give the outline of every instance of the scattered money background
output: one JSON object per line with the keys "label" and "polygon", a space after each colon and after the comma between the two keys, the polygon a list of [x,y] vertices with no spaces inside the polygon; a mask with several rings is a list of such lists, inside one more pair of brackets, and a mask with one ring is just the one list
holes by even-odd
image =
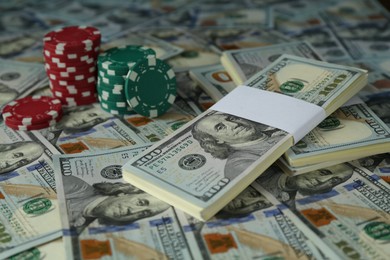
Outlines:
{"label": "scattered money background", "polygon": [[[164,115],[151,119],[136,114],[116,117],[102,110],[98,104],[66,109],[62,120],[55,126],[40,131],[20,132],[8,128],[0,121],[0,258],[19,257],[46,259],[88,259],[95,258],[118,259],[272,259],[385,259],[389,257],[390,202],[390,153],[379,154],[295,176],[287,175],[275,164],[209,222],[201,222],[141,191],[123,181],[120,168],[130,158],[170,134],[204,111],[234,88],[237,77],[229,74],[220,59],[230,50],[238,58],[230,71],[241,71],[247,76],[264,68],[282,52],[309,55],[295,42],[306,41],[324,61],[360,67],[369,70],[369,86],[358,94],[385,125],[390,126],[390,38],[390,14],[379,2],[360,0],[294,1],[272,0],[262,1],[250,0],[237,2],[221,1],[78,1],[19,1],[0,2],[0,108],[12,100],[32,94],[51,95],[43,63],[42,38],[48,31],[68,25],[90,25],[100,29],[102,36],[102,50],[126,44],[144,45],[155,49],[158,57],[168,62],[175,70],[178,87],[178,97],[173,107]],[[268,47],[266,55],[246,56],[247,47]]]}

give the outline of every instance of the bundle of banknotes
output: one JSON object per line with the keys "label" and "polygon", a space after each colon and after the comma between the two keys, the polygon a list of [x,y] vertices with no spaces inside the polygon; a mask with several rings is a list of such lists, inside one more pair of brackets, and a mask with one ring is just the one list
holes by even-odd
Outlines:
{"label": "bundle of banknotes", "polygon": [[[99,104],[64,108],[62,120],[55,125],[38,131],[15,131],[0,121],[0,205],[1,259],[323,259],[388,259],[390,220],[390,42],[390,13],[376,0],[329,0],[318,2],[306,0],[190,1],[186,0],[166,1],[22,1],[0,2],[0,109],[13,100],[31,95],[51,95],[43,63],[43,37],[47,32],[69,25],[86,25],[99,28],[102,38],[101,51],[124,45],[141,45],[155,50],[157,58],[164,60],[174,69],[177,83],[177,98],[166,114],[156,118],[148,118],[135,113],[117,117],[101,109]],[[199,213],[213,205],[206,215]]]}

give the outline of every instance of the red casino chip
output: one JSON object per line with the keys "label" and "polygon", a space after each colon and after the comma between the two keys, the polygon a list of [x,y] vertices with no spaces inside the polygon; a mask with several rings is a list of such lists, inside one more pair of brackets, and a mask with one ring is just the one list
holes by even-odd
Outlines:
{"label": "red casino chip", "polygon": [[69,26],[50,32],[45,35],[43,39],[44,43],[44,48],[51,48],[57,50],[76,50],[74,49],[83,50],[93,50],[95,47],[100,45],[101,35],[100,31],[96,28],[87,26]]}
{"label": "red casino chip", "polygon": [[96,84],[96,78],[93,76],[87,78],[79,80],[63,80],[61,79],[57,80],[53,80],[49,78],[51,83],[52,87],[56,87],[75,88],[81,88],[85,87],[85,88],[89,87],[93,85],[94,87]]}
{"label": "red casino chip", "polygon": [[91,77],[96,78],[96,71],[91,72],[93,73],[85,72],[87,73],[81,72],[70,73],[64,72],[60,72],[49,70],[47,70],[46,73],[48,76],[50,80],[61,81],[61,80],[66,81],[75,81],[86,80]]}
{"label": "red casino chip", "polygon": [[47,128],[54,125],[61,120],[62,116],[62,113],[60,116],[53,120],[48,121],[43,123],[30,125],[23,125],[15,124],[6,120],[5,122],[6,126],[7,126],[15,130],[24,131],[38,130],[42,129]]}
{"label": "red casino chip", "polygon": [[52,91],[53,96],[60,99],[67,98],[75,98],[73,99],[84,98],[92,97],[96,95],[97,95],[96,89],[92,90],[82,91],[67,91],[69,90],[63,91],[55,89],[51,89]]}
{"label": "red casino chip", "polygon": [[47,96],[29,96],[27,97],[12,101],[5,106],[2,113],[4,121],[14,124],[26,126],[40,124],[44,124],[59,117],[62,113],[62,105],[60,99],[54,98]]}
{"label": "red casino chip", "polygon": [[50,71],[58,74],[63,73],[71,74],[78,73],[91,73],[96,71],[96,66],[93,62],[93,64],[89,64],[77,66],[71,65],[63,67],[58,67],[57,64],[50,64],[46,63],[45,66],[45,68],[46,72]]}
{"label": "red casino chip", "polygon": [[96,61],[96,57],[92,55],[88,55],[88,54],[78,56],[76,55],[70,54],[68,55],[64,55],[64,57],[55,57],[57,56],[50,57],[44,56],[44,59],[46,63],[63,64],[70,65],[74,64],[79,65],[85,65],[90,64],[94,61]]}
{"label": "red casino chip", "polygon": [[92,95],[94,96],[86,97],[77,97],[79,98],[71,97],[59,98],[64,106],[70,107],[88,105],[94,103],[95,103],[98,101],[97,96],[97,94]]}
{"label": "red casino chip", "polygon": [[52,57],[56,57],[64,60],[69,59],[74,61],[75,57],[80,57],[84,55],[88,55],[97,58],[100,52],[100,46],[98,45],[88,50],[83,49],[63,50],[58,50],[54,48],[52,48],[48,46],[44,46],[44,50],[43,52],[44,56],[51,58]]}
{"label": "red casino chip", "polygon": [[[91,87],[76,88],[56,87],[52,87],[54,86],[50,85],[50,88],[54,96],[55,95],[57,97],[76,96],[81,96],[85,97],[89,95],[88,93],[91,93],[91,95],[97,93],[97,90],[95,85],[89,86]],[[57,94],[54,93],[59,93]]]}

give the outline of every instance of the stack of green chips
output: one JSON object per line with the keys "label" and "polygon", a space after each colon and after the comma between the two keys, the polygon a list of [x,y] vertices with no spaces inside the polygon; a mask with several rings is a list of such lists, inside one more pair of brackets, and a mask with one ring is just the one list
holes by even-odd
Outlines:
{"label": "stack of green chips", "polygon": [[[98,96],[102,109],[115,115],[135,114],[127,101],[125,91],[126,77],[129,71],[138,61],[150,58],[155,58],[156,54],[154,50],[145,47],[132,45],[125,46],[112,48],[99,55],[98,60],[98,82],[97,86]],[[153,96],[153,93],[149,94]]]}

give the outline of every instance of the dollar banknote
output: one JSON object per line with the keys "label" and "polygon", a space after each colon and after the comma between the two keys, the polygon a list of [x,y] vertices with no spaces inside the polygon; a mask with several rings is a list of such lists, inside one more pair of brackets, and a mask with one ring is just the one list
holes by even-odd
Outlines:
{"label": "dollar banknote", "polygon": [[125,32],[119,37],[102,45],[101,47],[104,51],[114,47],[129,45],[138,45],[153,49],[156,53],[156,57],[164,60],[177,55],[181,53],[183,49],[166,41],[157,38],[147,34],[143,32],[137,32],[132,30],[129,32]]}
{"label": "dollar banknote", "polygon": [[183,51],[178,55],[167,60],[168,64],[173,68],[175,72],[185,72],[192,68],[194,68],[209,65],[213,65],[219,63],[219,55],[215,51],[210,48],[206,42],[190,32],[182,29],[176,28],[160,28],[156,29],[148,29],[146,34],[151,36],[165,41],[170,43],[183,49]]}
{"label": "dollar banknote", "polygon": [[[280,58],[260,72],[253,76],[243,84],[247,86],[264,90],[278,92],[323,107],[329,115],[346,102],[354,95],[358,93],[367,83],[367,71],[357,68],[329,63],[320,62],[312,59],[306,59],[301,57],[284,54]],[[349,98],[343,98],[348,92]],[[298,83],[294,87],[292,83]],[[325,82],[320,80],[325,78]],[[360,86],[355,89],[355,85]],[[353,89],[353,93],[349,92]]]}
{"label": "dollar banknote", "polygon": [[286,35],[290,36],[294,35],[299,32],[305,30],[310,30],[325,27],[326,23],[318,13],[325,8],[330,4],[329,1],[325,1],[319,2],[315,5],[305,1],[300,1],[299,3],[291,2],[287,1],[287,2],[278,4],[274,8],[274,25],[276,29]]}
{"label": "dollar banknote", "polygon": [[180,27],[197,28],[201,27],[205,28],[212,27],[239,27],[268,28],[272,28],[273,25],[272,12],[271,8],[267,7],[261,8],[253,8],[250,5],[237,2],[218,2],[205,1],[201,2],[193,2],[188,4],[183,8],[171,13],[152,25],[162,27]]}
{"label": "dollar banknote", "polygon": [[20,253],[14,255],[9,258],[10,259],[14,260],[21,259],[50,259],[65,260],[66,256],[64,246],[62,239],[63,238],[59,238],[50,242],[44,243],[38,246],[30,248]]}
{"label": "dollar banknote", "polygon": [[296,42],[284,43],[261,47],[232,50],[223,52],[221,59],[221,63],[237,85],[241,84],[273,62],[283,54],[289,54],[319,60],[323,60],[310,44],[306,42],[300,42]]}
{"label": "dollar banknote", "polygon": [[[143,153],[129,160],[123,167],[125,180],[152,194],[158,195],[163,200],[200,219],[207,219],[213,215],[247,186],[282,154],[291,146],[291,135],[280,129],[234,115],[209,109],[171,135],[159,142]],[[335,107],[334,102],[341,104],[339,95],[350,87],[354,87],[353,95],[365,84],[364,72],[358,69],[310,60],[288,55],[284,55],[248,81],[248,86],[270,91],[279,91],[285,87],[292,78],[300,83],[303,91],[296,90],[291,96],[322,107],[330,114]],[[280,86],[276,82],[271,82],[270,78],[279,78]]]}
{"label": "dollar banknote", "polygon": [[354,59],[369,59],[374,58],[389,57],[390,53],[389,36],[390,28],[388,24],[382,26],[376,23],[368,24],[357,25],[353,27],[341,28],[336,31],[335,32],[350,54]]}
{"label": "dollar banknote", "polygon": [[348,52],[329,27],[325,26],[321,27],[317,27],[310,29],[302,30],[298,30],[292,35],[290,35],[291,39],[299,41],[305,41],[311,44],[313,47],[325,61],[331,62],[335,62],[348,60],[352,60],[352,58]]}
{"label": "dollar banknote", "polygon": [[187,240],[192,249],[198,248],[194,252],[194,259],[254,259],[261,258],[266,259],[270,258],[283,259],[326,259],[324,252],[329,251],[326,245],[322,246],[320,250],[314,243],[313,236],[309,237],[306,235],[303,229],[299,229],[293,221],[277,207],[278,203],[274,204],[256,188],[249,186],[235,198],[214,217],[208,221],[204,222],[182,212],[178,211],[178,217]]}
{"label": "dollar banknote", "polygon": [[271,18],[271,11],[269,8],[257,9],[251,8],[247,8],[240,6],[228,6],[227,9],[225,4],[223,4],[222,8],[219,6],[210,5],[212,6],[203,5],[199,8],[194,9],[196,10],[191,10],[193,25],[195,27],[225,26],[229,27],[252,26],[256,28],[272,28],[273,24],[273,20]]}
{"label": "dollar banknote", "polygon": [[0,59],[0,111],[9,102],[18,98],[26,96],[31,93],[38,88],[42,86],[43,82],[47,81],[46,73],[42,64],[38,64]]}
{"label": "dollar banknote", "polygon": [[[299,229],[303,226],[310,228],[328,247],[342,259],[387,259],[389,254],[388,237],[390,210],[387,204],[390,198],[389,185],[371,172],[350,163],[345,163],[294,176],[288,175],[276,168],[271,168],[254,181],[283,203],[278,207],[288,216],[294,218],[293,213],[305,224],[298,225]],[[286,207],[289,211],[283,211]]]}
{"label": "dollar banknote", "polygon": [[43,62],[42,51],[42,44],[40,41],[44,34],[44,33],[40,31],[38,32],[31,32],[25,33],[21,32],[17,32],[10,34],[4,35],[0,35],[0,57],[4,59],[10,59],[19,61],[34,62]]}
{"label": "dollar banknote", "polygon": [[193,80],[197,82],[200,87],[216,102],[223,98],[226,95],[232,91],[236,86],[232,79],[222,65],[216,65],[212,66],[206,66],[201,68],[193,69],[189,70],[189,75]]}
{"label": "dollar banknote", "polygon": [[101,108],[99,103],[95,103],[90,105],[65,108],[63,117],[57,124],[51,127],[40,130],[34,133],[39,137],[43,137],[49,141],[60,151],[66,154],[79,153],[87,151],[95,151],[145,143],[127,124],[120,119],[105,111]]}
{"label": "dollar banknote", "polygon": [[56,194],[55,177],[55,173],[52,162],[52,156],[59,152],[44,139],[39,139],[30,133],[15,131],[5,126],[4,122],[0,122],[0,191],[1,195],[0,206],[0,230],[2,241],[0,248],[0,258],[4,259],[18,253],[35,246],[45,243],[61,236],[61,224],[60,219],[59,206]]}
{"label": "dollar banknote", "polygon": [[181,227],[177,220],[175,210],[167,204],[152,196],[123,181],[121,167],[127,160],[146,149],[149,145],[113,149],[108,151],[71,155],[59,155],[54,158],[54,163],[58,178],[56,178],[60,203],[61,219],[64,231],[63,236],[67,259],[86,259],[103,257],[109,259],[189,259],[191,255],[181,231]]}
{"label": "dollar banknote", "polygon": [[295,145],[286,152],[284,156],[290,166],[297,167],[312,164],[320,163],[323,161],[334,161],[339,162],[343,159],[347,161],[362,157],[386,152],[390,146],[390,129],[367,105],[361,103],[348,106],[341,107],[323,121],[315,128]]}
{"label": "dollar banknote", "polygon": [[220,52],[227,50],[246,48],[257,47],[287,42],[289,38],[275,30],[265,29],[257,29],[251,26],[247,27],[210,27],[197,29],[193,29],[191,32],[198,36],[202,39]]}
{"label": "dollar banknote", "polygon": [[321,11],[321,15],[325,20],[327,24],[328,24],[336,30],[347,27],[352,27],[358,25],[373,23],[381,24],[383,25],[387,23],[388,17],[388,11],[377,1],[359,0],[347,1],[337,0],[335,1],[331,1],[331,3]]}
{"label": "dollar banknote", "polygon": [[383,122],[385,122],[388,127],[390,127],[390,91],[389,87],[390,79],[388,72],[381,70],[377,70],[370,73],[369,80],[369,84],[358,93],[359,97],[361,97],[364,102],[368,105]]}
{"label": "dollar banknote", "polygon": [[178,96],[180,96],[188,105],[196,115],[198,115],[205,111],[215,103],[213,99],[190,77],[188,72],[176,72],[177,90]]}
{"label": "dollar banknote", "polygon": [[382,179],[389,184],[390,184],[390,153],[385,153],[381,154],[378,154],[366,157],[364,157],[354,161],[357,165],[366,169],[378,176]]}
{"label": "dollar banknote", "polygon": [[180,105],[180,100],[178,99],[167,112],[163,115],[156,118],[149,118],[138,114],[128,115],[123,116],[123,121],[133,130],[136,135],[146,143],[159,141],[171,134],[194,118],[193,112],[189,112],[190,107],[184,102],[185,107]]}

